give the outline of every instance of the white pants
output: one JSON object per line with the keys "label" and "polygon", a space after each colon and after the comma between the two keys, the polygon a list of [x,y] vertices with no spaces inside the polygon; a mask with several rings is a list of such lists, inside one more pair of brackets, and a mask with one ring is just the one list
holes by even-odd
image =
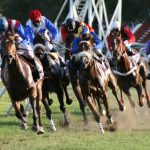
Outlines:
{"label": "white pants", "polygon": [[19,44],[20,48],[17,52],[20,54],[25,56],[30,59],[33,59],[35,55],[34,56],[34,52],[31,46],[28,42],[24,41],[26,42],[23,41]]}
{"label": "white pants", "polygon": [[136,54],[132,56],[131,56],[133,60],[137,63],[139,62],[140,58],[140,54],[138,53]]}
{"label": "white pants", "polygon": [[47,51],[51,51],[53,49],[53,45],[48,41],[45,41],[46,52]]}

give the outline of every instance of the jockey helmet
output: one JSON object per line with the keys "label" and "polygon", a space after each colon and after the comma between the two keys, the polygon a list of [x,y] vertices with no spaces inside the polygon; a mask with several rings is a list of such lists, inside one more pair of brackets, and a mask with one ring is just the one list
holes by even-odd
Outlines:
{"label": "jockey helmet", "polygon": [[35,9],[36,10],[32,10],[29,14],[29,17],[35,27],[39,27],[40,25],[41,16],[41,12],[40,11]]}
{"label": "jockey helmet", "polygon": [[120,32],[121,25],[119,21],[115,21],[112,23],[111,30],[111,31],[115,29],[118,29]]}
{"label": "jockey helmet", "polygon": [[6,31],[7,31],[8,27],[8,23],[6,18],[5,17],[1,17],[0,20],[0,33],[2,33]]}
{"label": "jockey helmet", "polygon": [[65,25],[68,31],[73,31],[75,28],[76,27],[75,20],[71,18],[68,18],[66,21]]}
{"label": "jockey helmet", "polygon": [[85,39],[87,39],[88,38],[90,33],[89,29],[85,26],[80,26],[78,29],[78,31],[80,38]]}
{"label": "jockey helmet", "polygon": [[32,20],[30,21],[40,21],[41,16],[41,12],[40,11],[35,9],[36,10],[32,10],[29,14],[29,18]]}

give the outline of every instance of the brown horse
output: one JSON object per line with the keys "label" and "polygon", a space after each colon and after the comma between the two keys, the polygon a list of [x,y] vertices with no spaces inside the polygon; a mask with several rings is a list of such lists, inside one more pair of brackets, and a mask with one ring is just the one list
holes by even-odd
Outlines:
{"label": "brown horse", "polygon": [[[112,92],[116,99],[118,103],[120,111],[124,111],[125,109],[125,108],[122,101],[119,100],[117,92],[117,82],[115,77],[113,73],[111,68],[110,67],[109,63],[106,57],[101,53],[101,56],[102,54],[104,61],[103,59],[102,66],[104,71],[107,72],[109,80],[108,79],[108,84],[109,88],[113,91]],[[94,59],[95,59],[95,54],[92,50],[92,46],[90,41],[81,41],[79,44],[79,51],[90,51],[91,54]],[[105,64],[106,64],[108,68],[104,68],[106,67]]]}
{"label": "brown horse", "polygon": [[108,88],[109,75],[108,73],[104,71],[103,67],[100,63],[93,59],[91,54],[89,52],[85,51],[78,53],[77,57],[77,61],[80,63],[79,68],[79,81],[83,97],[86,101],[89,107],[93,113],[96,121],[98,123],[99,129],[102,134],[104,134],[104,130],[101,123],[100,118],[100,113],[95,104],[97,104],[96,103],[93,98],[93,94],[94,96],[95,94],[99,97],[102,98],[106,111],[106,115],[108,119],[108,123],[112,124],[113,120],[112,121],[112,116],[109,110],[108,99],[108,92],[107,94]]}
{"label": "brown horse", "polygon": [[[2,53],[5,60],[5,64],[3,70],[2,68],[2,72],[1,77],[4,84],[5,85],[16,113],[16,117],[21,120],[21,123],[22,127],[26,128],[27,127],[26,122],[27,124],[27,116],[24,111],[23,104],[22,106],[21,101],[29,97],[30,101],[33,111],[33,124],[32,129],[37,131],[38,134],[43,133],[44,133],[44,129],[43,129],[41,120],[40,111],[40,101],[42,97],[42,84],[43,80],[41,75],[41,78],[36,83],[33,78],[31,69],[29,65],[21,56],[17,54],[14,37],[14,35],[8,35],[4,37],[3,36],[2,47]],[[35,103],[36,101],[36,105],[35,107]]]}
{"label": "brown horse", "polygon": [[[130,102],[132,107],[135,107],[135,104],[131,97],[131,95],[129,90],[132,86],[133,87],[137,90],[139,102],[139,106],[143,106],[143,102],[142,87],[143,86],[145,93],[145,98],[146,96],[148,106],[150,107],[150,98],[147,91],[146,80],[146,73],[147,71],[144,63],[141,59],[141,63],[140,64],[136,64],[132,58],[133,57],[129,57],[126,51],[126,49],[121,38],[122,37],[114,37],[114,58],[116,66],[116,70],[114,72],[117,78],[117,80],[121,93],[121,98],[123,102],[123,98],[122,91],[126,94]],[[135,49],[134,51],[136,52]]]}

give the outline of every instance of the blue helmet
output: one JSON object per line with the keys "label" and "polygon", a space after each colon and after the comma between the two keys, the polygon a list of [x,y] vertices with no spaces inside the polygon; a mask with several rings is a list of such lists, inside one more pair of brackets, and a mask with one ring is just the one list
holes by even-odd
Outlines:
{"label": "blue helmet", "polygon": [[89,27],[84,26],[80,26],[78,29],[78,33],[81,35],[89,34],[90,32],[88,28]]}
{"label": "blue helmet", "polygon": [[7,31],[8,27],[8,23],[5,17],[1,17],[0,20],[0,33],[2,33],[6,31]]}

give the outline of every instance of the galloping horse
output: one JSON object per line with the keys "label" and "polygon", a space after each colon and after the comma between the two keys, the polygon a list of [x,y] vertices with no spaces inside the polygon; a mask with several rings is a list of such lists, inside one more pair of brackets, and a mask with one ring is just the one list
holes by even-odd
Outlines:
{"label": "galloping horse", "polygon": [[[41,120],[40,111],[40,101],[42,97],[42,90],[43,74],[41,77],[37,82],[35,82],[32,75],[32,71],[28,63],[21,56],[17,54],[15,43],[15,39],[14,35],[6,35],[3,37],[2,44],[2,54],[5,60],[5,64],[2,70],[1,77],[4,84],[5,85],[16,113],[16,117],[21,120],[21,123],[22,127],[27,128],[27,116],[24,111],[23,105],[20,102],[28,97],[29,97],[30,101],[33,111],[33,124],[32,129],[37,131],[38,134],[43,133],[44,133],[44,129],[43,129]],[[36,108],[35,105],[35,100],[36,102]],[[38,118],[38,123],[37,120],[37,116]]]}
{"label": "galloping horse", "polygon": [[[115,77],[111,69],[108,61],[102,53],[101,54],[105,60],[104,60],[108,68],[107,69],[105,65],[103,61],[102,63],[102,66],[105,72],[107,72],[109,80],[108,79],[108,84],[109,88],[113,91],[112,92],[116,99],[118,103],[120,111],[124,111],[125,109],[125,108],[122,101],[119,100],[117,92],[117,82]],[[80,52],[85,51],[90,51],[91,54],[93,58],[97,60],[95,56],[94,56],[95,54],[92,50],[92,46],[90,41],[81,41],[79,44],[79,50]]]}
{"label": "galloping horse", "polygon": [[49,118],[50,122],[50,128],[54,130],[56,130],[56,129],[52,120],[51,113],[51,111],[49,107],[49,103],[48,102],[50,101],[49,96],[49,92],[55,92],[57,95],[60,105],[60,109],[63,113],[63,117],[64,125],[68,126],[69,124],[69,122],[66,115],[66,108],[64,102],[63,94],[65,91],[66,98],[66,102],[67,104],[71,104],[72,103],[72,99],[70,98],[67,90],[67,86],[69,85],[69,76],[66,72],[65,74],[64,71],[62,67],[60,65],[59,61],[54,58],[53,57],[52,53],[55,54],[57,54],[54,52],[46,53],[45,44],[45,40],[43,35],[41,34],[37,34],[34,40],[34,50],[36,55],[40,60],[43,66],[44,70],[44,78],[42,91],[43,93],[42,101],[44,106],[46,110],[47,117]]}
{"label": "galloping horse", "polygon": [[129,90],[132,86],[133,87],[137,90],[139,102],[139,106],[143,106],[143,102],[142,87],[142,85],[145,91],[145,98],[146,96],[148,106],[150,107],[150,98],[147,91],[146,82],[146,71],[147,71],[143,61],[141,59],[141,63],[140,64],[136,64],[133,60],[133,59],[129,57],[126,51],[126,49],[121,38],[122,37],[114,37],[114,56],[116,67],[117,70],[113,72],[116,74],[117,80],[121,93],[121,98],[123,102],[123,98],[122,91],[126,94],[129,100],[132,107],[135,107],[135,104],[131,97],[131,95]]}
{"label": "galloping horse", "polygon": [[93,98],[93,94],[95,94],[95,92],[98,97],[102,98],[104,105],[106,109],[106,115],[108,119],[108,123],[112,124],[111,123],[113,122],[111,114],[109,110],[108,100],[108,96],[107,92],[108,88],[109,74],[106,72],[104,70],[101,64],[92,58],[92,56],[89,52],[85,51],[81,51],[83,52],[79,52],[77,56],[77,61],[80,63],[79,68],[79,81],[83,97],[86,101],[89,107],[93,113],[96,121],[98,123],[99,129],[102,134],[104,134],[104,130],[101,123],[100,118],[100,113],[95,104],[96,103]]}

